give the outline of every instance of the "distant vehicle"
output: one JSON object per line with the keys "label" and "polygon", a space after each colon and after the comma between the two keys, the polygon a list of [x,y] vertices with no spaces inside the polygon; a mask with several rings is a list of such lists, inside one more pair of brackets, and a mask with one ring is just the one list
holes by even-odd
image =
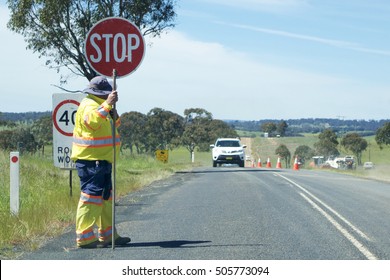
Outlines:
{"label": "distant vehicle", "polygon": [[251,156],[247,155],[246,158],[247,161],[250,161],[251,160]]}
{"label": "distant vehicle", "polygon": [[347,156],[343,157],[329,157],[327,161],[324,163],[326,164],[332,168],[345,170],[348,169],[355,169],[356,167],[355,161],[353,156]]}
{"label": "distant vehicle", "polygon": [[363,169],[373,169],[374,167],[374,163],[372,162],[364,162],[363,167]]}
{"label": "distant vehicle", "polygon": [[246,160],[244,148],[246,148],[246,145],[241,145],[239,138],[218,138],[214,144],[210,145],[212,149],[212,153],[213,167],[219,166],[222,164],[237,164],[241,167],[245,167],[245,158]]}

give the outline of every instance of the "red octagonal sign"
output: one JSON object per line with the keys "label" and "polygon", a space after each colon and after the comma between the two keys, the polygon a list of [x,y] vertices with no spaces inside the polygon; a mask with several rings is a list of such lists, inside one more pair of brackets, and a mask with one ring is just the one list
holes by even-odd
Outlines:
{"label": "red octagonal sign", "polygon": [[118,17],[109,17],[97,22],[88,32],[84,46],[86,58],[88,63],[95,71],[101,75],[109,77],[112,76],[113,71],[115,68],[118,77],[126,76],[135,71],[140,64],[143,58],[145,50],[145,45],[143,37],[138,27],[126,19]]}

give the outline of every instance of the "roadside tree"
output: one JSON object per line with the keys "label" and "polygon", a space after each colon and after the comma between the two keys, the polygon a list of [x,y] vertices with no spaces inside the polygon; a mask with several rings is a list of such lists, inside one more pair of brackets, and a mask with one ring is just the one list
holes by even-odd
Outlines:
{"label": "roadside tree", "polygon": [[43,156],[44,152],[45,145],[49,145],[52,144],[53,138],[53,126],[52,117],[50,116],[45,116],[35,121],[31,127],[31,132],[34,136],[39,148],[42,149],[42,154]]}
{"label": "roadside tree", "polygon": [[282,137],[283,137],[287,134],[286,133],[288,126],[287,122],[286,122],[282,120],[281,122],[277,124],[276,130],[277,134],[281,136]]}
{"label": "roadside tree", "polygon": [[146,125],[147,123],[147,116],[139,112],[131,111],[133,112],[128,112],[121,115],[121,124],[118,130],[121,136],[121,143],[122,141],[121,149],[129,149],[131,154],[133,154],[133,148],[135,147],[137,154],[141,154],[145,149],[145,145],[147,137]]}
{"label": "roadside tree", "polygon": [[319,135],[319,141],[314,144],[315,149],[317,154],[322,155],[326,157],[339,155],[339,152],[337,148],[339,142],[338,142],[336,133],[331,129],[326,129],[321,133]]}
{"label": "roadside tree", "polygon": [[210,134],[210,124],[212,121],[212,114],[206,110],[201,108],[188,108],[190,109],[185,109],[184,114],[185,123],[184,124],[184,130],[183,134],[181,138],[181,144],[189,151],[191,157],[196,147],[201,148],[208,144],[212,141]]}
{"label": "roadside tree", "polygon": [[39,146],[29,128],[18,128],[14,130],[8,130],[0,131],[0,148],[3,150],[10,151],[16,149],[22,153],[28,152],[32,154],[36,152]]}
{"label": "roadside tree", "polygon": [[356,133],[349,133],[343,137],[340,144],[355,155],[357,159],[357,164],[360,165],[362,164],[362,159],[361,161],[362,156],[362,152],[365,151],[369,143],[358,134]]}
{"label": "roadside tree", "polygon": [[0,131],[0,149],[5,151],[9,151],[16,148],[16,143],[14,139],[13,138],[13,131],[9,130],[2,130],[4,131]]}
{"label": "roadside tree", "polygon": [[217,120],[212,118],[212,114],[206,110],[201,108],[192,108],[184,110],[185,122],[185,128],[183,134],[181,138],[181,144],[185,146],[190,153],[191,157],[196,148],[200,151],[208,151],[210,143],[213,143],[217,138],[224,137],[230,137],[234,138],[238,136],[237,132],[230,126],[225,122],[221,120]]}
{"label": "roadside tree", "polygon": [[154,153],[158,149],[172,149],[180,145],[180,138],[183,133],[184,129],[184,118],[181,116],[172,112],[164,110],[160,108],[153,108],[147,115],[147,122],[145,127],[147,134],[145,143],[147,152]]}
{"label": "roadside tree", "polygon": [[383,149],[383,145],[390,145],[390,122],[386,122],[382,127],[378,129],[375,136],[375,140],[381,149]]}
{"label": "roadside tree", "polygon": [[277,125],[275,123],[271,122],[266,122],[268,123],[263,123],[260,128],[262,132],[268,133],[270,136],[274,134],[274,133],[277,129]]}
{"label": "roadside tree", "polygon": [[294,153],[294,158],[297,156],[301,161],[301,162],[305,163],[307,160],[311,160],[312,158],[315,154],[314,150],[310,147],[306,145],[302,145],[297,147]]}
{"label": "roadside tree", "polygon": [[286,145],[282,144],[280,145],[279,145],[275,151],[275,154],[279,156],[280,158],[284,159],[286,168],[289,168],[290,166],[290,164],[289,164],[291,160],[291,154]]}

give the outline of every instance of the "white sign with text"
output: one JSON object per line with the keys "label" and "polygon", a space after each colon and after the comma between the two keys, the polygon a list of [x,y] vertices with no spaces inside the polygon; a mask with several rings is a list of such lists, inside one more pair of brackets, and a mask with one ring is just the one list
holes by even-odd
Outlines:
{"label": "white sign with text", "polygon": [[75,123],[75,116],[79,105],[81,101],[85,96],[85,94],[76,94],[60,93],[58,94],[53,94],[53,112],[52,116],[53,122],[53,155],[54,165],[61,168],[66,169],[74,169],[74,164],[70,158],[73,138],[73,131]]}

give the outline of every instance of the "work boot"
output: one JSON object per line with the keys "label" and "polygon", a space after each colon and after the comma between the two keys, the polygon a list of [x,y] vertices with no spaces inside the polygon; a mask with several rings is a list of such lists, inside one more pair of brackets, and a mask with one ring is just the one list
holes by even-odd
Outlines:
{"label": "work boot", "polygon": [[98,240],[97,240],[95,241],[94,241],[90,243],[83,245],[77,245],[78,248],[86,249],[103,248],[107,247],[107,243],[106,245],[105,243]]}

